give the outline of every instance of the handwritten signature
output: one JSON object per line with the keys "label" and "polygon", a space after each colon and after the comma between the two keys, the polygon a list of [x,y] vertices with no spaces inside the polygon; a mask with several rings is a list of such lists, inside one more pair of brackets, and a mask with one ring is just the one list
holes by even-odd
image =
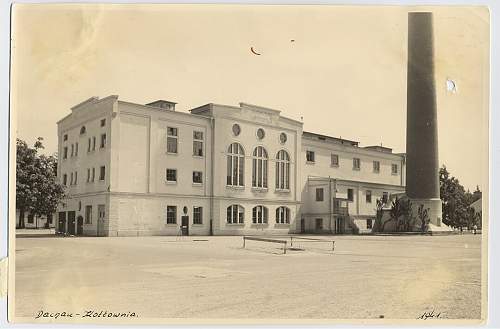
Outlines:
{"label": "handwritten signature", "polygon": [[91,317],[92,318],[124,318],[139,317],[135,312],[114,312],[106,310],[98,310],[100,311],[92,310],[86,310],[81,313],[76,313],[61,311],[63,312],[49,312],[41,310],[36,314],[35,319],[44,318],[52,318],[56,319],[61,318],[71,318],[76,317],[87,318]]}
{"label": "handwritten signature", "polygon": [[440,312],[436,313],[434,309],[432,311],[428,312],[424,312],[416,319],[421,319],[425,320],[430,319],[428,318],[435,319],[442,318],[442,313]]}

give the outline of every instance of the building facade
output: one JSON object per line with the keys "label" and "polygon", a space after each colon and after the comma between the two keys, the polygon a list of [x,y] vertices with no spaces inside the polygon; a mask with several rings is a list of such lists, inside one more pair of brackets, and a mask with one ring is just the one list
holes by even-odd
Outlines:
{"label": "building facade", "polygon": [[106,236],[171,235],[216,235],[312,233],[329,233],[333,234],[369,232],[374,220],[376,199],[404,191],[404,156],[383,147],[361,147],[355,142],[302,131],[302,122],[283,117],[280,111],[244,103],[234,106],[209,104],[193,109],[188,113],[175,111],[175,103],[161,100],[144,105],[123,101],[114,95],[101,99],[91,98],[73,107],[70,114],[58,122],[59,155],[58,176],[67,189],[68,197],[58,208],[56,231],[79,235]]}

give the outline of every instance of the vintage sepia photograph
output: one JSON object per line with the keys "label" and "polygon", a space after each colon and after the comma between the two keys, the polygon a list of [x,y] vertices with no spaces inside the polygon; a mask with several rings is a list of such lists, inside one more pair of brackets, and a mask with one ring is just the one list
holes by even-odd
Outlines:
{"label": "vintage sepia photograph", "polygon": [[11,41],[9,267],[9,321],[18,323],[169,324],[331,324],[338,323],[443,325],[454,323],[475,325],[484,324],[488,316],[488,249],[490,14],[486,6],[388,6],[177,4],[29,4],[13,4]]}

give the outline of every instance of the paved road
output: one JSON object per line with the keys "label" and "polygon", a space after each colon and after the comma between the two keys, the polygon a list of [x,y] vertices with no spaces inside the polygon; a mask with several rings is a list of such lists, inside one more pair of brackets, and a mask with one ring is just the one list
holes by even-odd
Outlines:
{"label": "paved road", "polygon": [[336,251],[332,254],[327,251],[329,245],[314,244],[315,250],[293,251],[281,255],[278,246],[249,241],[246,249],[242,249],[242,237],[190,237],[179,241],[172,237],[101,238],[88,237],[73,238],[37,237],[16,239],[16,316],[33,317],[39,310],[77,312],[88,310],[108,310],[118,312],[135,312],[142,318],[323,318],[397,318],[414,319],[425,311],[434,310],[446,318],[480,318],[481,300],[480,235],[457,236],[336,236]]}

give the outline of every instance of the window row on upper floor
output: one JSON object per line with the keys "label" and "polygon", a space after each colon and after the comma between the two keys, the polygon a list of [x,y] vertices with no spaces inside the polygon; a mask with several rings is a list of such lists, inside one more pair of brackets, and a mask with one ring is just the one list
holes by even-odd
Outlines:
{"label": "window row on upper floor", "polygon": [[[179,154],[179,142],[178,140],[179,136],[177,127],[167,127],[167,154]],[[197,156],[200,157],[204,156],[204,132],[194,130],[192,136],[192,152],[193,156]]]}
{"label": "window row on upper floor", "polygon": [[[61,151],[63,152],[62,157],[63,159],[67,159],[69,157],[77,157],[79,153],[79,143],[77,142],[68,146],[63,146],[63,150]],[[87,147],[87,154],[96,150],[96,146],[97,140],[96,136],[93,136],[88,138]],[[107,143],[107,137],[106,133],[104,133],[100,135],[100,140],[99,149],[103,149],[106,147]]]}
{"label": "window row on upper floor", "polygon": [[[359,171],[361,170],[362,164],[361,159],[357,157],[352,157],[352,170]],[[315,151],[306,150],[306,164],[315,164]],[[331,161],[330,163],[331,167],[340,167],[340,159],[338,154],[331,153]],[[380,161],[374,160],[372,162],[372,173],[380,173]],[[391,175],[398,175],[400,169],[398,164],[392,163],[391,166]]]}
{"label": "window row on upper floor", "polygon": [[[324,194],[324,188],[316,188],[315,191],[315,201],[317,202],[321,202],[325,201]],[[348,188],[347,191],[347,201],[352,202],[354,201],[354,189],[352,188]],[[370,190],[365,190],[365,202],[368,203],[372,203],[372,191]],[[382,194],[381,200],[384,204],[388,202],[390,196],[389,193],[384,191]]]}
{"label": "window row on upper floor", "polygon": [[[243,187],[245,186],[244,178],[245,168],[245,155],[242,146],[238,143],[232,143],[229,147],[227,153],[227,165],[226,186]],[[266,149],[262,146],[257,146],[252,153],[252,188],[268,189],[268,164],[269,158]],[[286,191],[290,190],[290,156],[285,150],[281,150],[276,154],[275,163],[275,177],[276,189]]]}
{"label": "window row on upper floor", "polygon": [[[85,135],[87,131],[87,129],[85,125],[82,125],[80,128],[79,133],[80,137],[82,135]],[[102,119],[100,119],[100,127],[106,127],[106,119],[104,118]],[[69,141],[68,140],[68,133],[64,133],[66,134],[63,134],[63,142]]]}
{"label": "window row on upper floor", "polygon": [[[62,185],[67,186],[74,186],[78,185],[78,171],[73,171],[75,172],[65,173],[62,176]],[[96,168],[94,167],[92,168],[87,168],[87,176],[86,181],[87,183],[91,183],[95,181],[96,172]],[[103,181],[105,180],[106,172],[106,167],[104,166],[100,166],[99,169],[99,181]]]}

